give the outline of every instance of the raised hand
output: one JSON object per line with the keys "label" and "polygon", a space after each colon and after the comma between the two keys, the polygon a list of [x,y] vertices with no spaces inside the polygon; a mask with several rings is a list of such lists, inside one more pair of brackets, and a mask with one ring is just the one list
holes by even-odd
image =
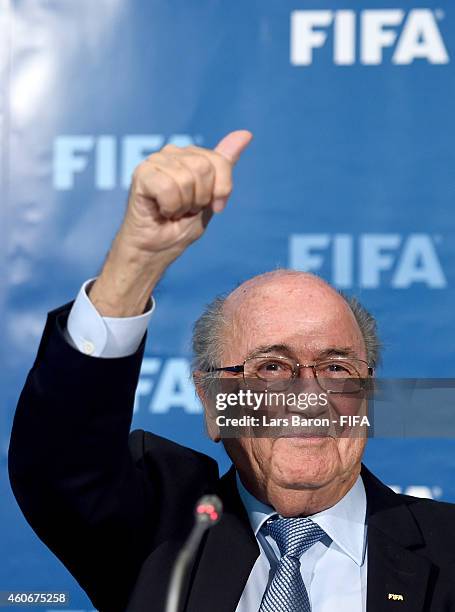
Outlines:
{"label": "raised hand", "polygon": [[143,312],[153,288],[165,270],[188,246],[202,235],[213,213],[222,211],[232,190],[232,169],[253,137],[249,131],[235,131],[225,136],[213,150],[193,146],[181,148],[169,144],[149,157],[136,168],[132,181],[126,214],[100,276],[90,291],[90,298],[103,316],[133,316]]}

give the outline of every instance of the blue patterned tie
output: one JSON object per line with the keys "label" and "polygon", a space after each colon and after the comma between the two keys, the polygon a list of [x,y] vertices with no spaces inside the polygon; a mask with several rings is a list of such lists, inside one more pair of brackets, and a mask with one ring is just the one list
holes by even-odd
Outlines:
{"label": "blue patterned tie", "polygon": [[275,574],[264,595],[258,612],[312,612],[308,594],[301,576],[300,565],[300,556],[324,536],[325,532],[309,518],[270,518],[261,529],[263,534],[272,536],[276,542],[281,554],[281,558]]}

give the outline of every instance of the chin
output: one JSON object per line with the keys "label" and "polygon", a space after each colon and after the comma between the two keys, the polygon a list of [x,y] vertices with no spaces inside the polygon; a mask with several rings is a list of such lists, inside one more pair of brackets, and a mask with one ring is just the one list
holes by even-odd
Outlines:
{"label": "chin", "polygon": [[280,487],[290,489],[316,489],[329,483],[339,474],[341,466],[336,441],[329,437],[318,438],[313,437],[309,438],[281,438],[275,441],[272,454],[271,467],[272,480]]}

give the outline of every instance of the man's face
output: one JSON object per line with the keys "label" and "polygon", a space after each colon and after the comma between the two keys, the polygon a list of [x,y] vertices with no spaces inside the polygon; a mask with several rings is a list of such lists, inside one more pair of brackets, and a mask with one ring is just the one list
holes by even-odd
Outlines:
{"label": "man's face", "polygon": [[[302,364],[313,363],[328,353],[333,356],[351,355],[366,361],[366,353],[363,338],[353,315],[346,303],[333,289],[319,279],[310,275],[291,273],[270,273],[244,283],[229,296],[225,305],[225,314],[232,323],[225,332],[222,366],[242,364],[247,357],[265,354],[284,355]],[[328,485],[334,489],[358,475],[366,439],[358,437],[324,437],[314,438],[296,437],[262,438],[251,437],[225,441],[225,446],[245,482],[257,482],[266,496],[269,490],[276,488],[292,490],[317,489]],[[312,369],[300,369],[300,376],[313,377]]]}

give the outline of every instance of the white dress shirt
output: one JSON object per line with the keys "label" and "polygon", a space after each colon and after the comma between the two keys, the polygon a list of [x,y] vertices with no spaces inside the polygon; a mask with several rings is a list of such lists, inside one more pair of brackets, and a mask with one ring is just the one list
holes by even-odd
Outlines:
{"label": "white dress shirt", "polygon": [[68,318],[66,334],[67,340],[80,351],[93,357],[110,358],[124,357],[134,353],[138,348],[147,330],[148,324],[155,307],[154,299],[151,297],[151,307],[141,316],[116,318],[110,317],[102,317],[98,312],[87,295],[86,289],[95,279],[90,279],[83,284],[73,305]]}
{"label": "white dress shirt", "polygon": [[[302,555],[301,560],[302,578],[308,592],[313,612],[366,612],[367,562],[366,497],[363,482],[360,475],[354,486],[336,505],[310,517],[328,534]],[[87,296],[86,289],[93,279],[83,284],[69,315],[66,333],[67,340],[78,350],[94,357],[109,358],[123,357],[134,353],[141,343],[155,306],[153,299],[149,310],[140,316],[124,318],[102,317]],[[265,590],[275,571],[280,555],[277,545],[271,536],[265,536],[259,531],[264,522],[275,513],[273,508],[262,503],[249,493],[237,476],[237,486],[259,546],[260,554],[253,567],[235,612],[257,612]]]}
{"label": "white dress shirt", "polygon": [[[366,524],[366,492],[360,475],[355,484],[347,494],[334,506],[310,517],[316,523],[326,532],[327,536],[304,553],[301,558],[301,575],[309,596],[313,612],[366,612],[367,567]],[[260,529],[266,520],[276,513],[272,508],[262,503],[247,491],[237,475],[237,484],[240,496],[247,511],[250,523],[259,545],[260,553],[253,567],[235,612],[257,612],[267,585],[272,578],[280,558],[278,546],[271,536],[264,536]]]}

